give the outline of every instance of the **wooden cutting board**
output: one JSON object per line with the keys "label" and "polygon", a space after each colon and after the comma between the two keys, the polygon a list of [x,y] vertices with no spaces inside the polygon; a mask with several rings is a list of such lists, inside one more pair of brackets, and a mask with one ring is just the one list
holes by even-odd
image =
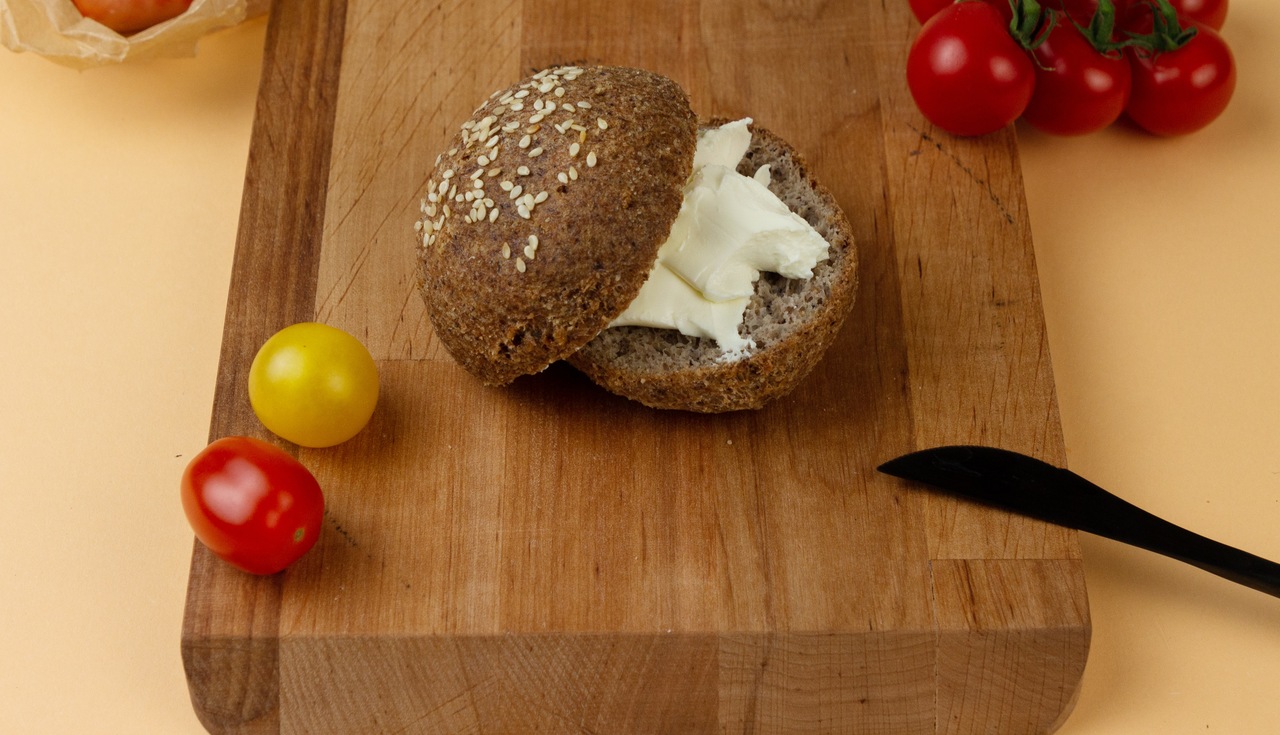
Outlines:
{"label": "wooden cutting board", "polygon": [[[1091,629],[1075,534],[939,496],[875,473],[877,463],[913,449],[948,443],[996,444],[1062,463],[1064,451],[1014,134],[955,140],[922,121],[906,92],[902,64],[917,23],[899,0],[539,1],[279,0],[273,10],[250,155],[210,436],[252,435],[270,439],[249,408],[244,381],[256,348],[278,328],[317,319],[357,334],[378,359],[383,389],[375,419],[360,436],[332,450],[294,450],[327,490],[327,526],[313,551],[288,571],[265,579],[241,574],[195,544],[181,648],[196,712],[211,731],[251,733],[661,732],[1024,733],[1052,731],[1070,710],[1082,675]],[[505,390],[484,388],[455,366],[434,340],[413,281],[413,223],[434,156],[479,101],[535,69],[564,61],[643,65],[682,82],[700,116],[752,116],[802,150],[853,222],[861,261],[857,307],[832,351],[796,394],[758,412],[706,417],[651,411],[603,393],[568,368],[556,367]]]}

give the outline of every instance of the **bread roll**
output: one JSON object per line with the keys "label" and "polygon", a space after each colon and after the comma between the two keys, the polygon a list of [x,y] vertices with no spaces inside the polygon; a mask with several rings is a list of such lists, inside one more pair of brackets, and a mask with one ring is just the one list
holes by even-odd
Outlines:
{"label": "bread roll", "polygon": [[828,241],[828,253],[807,279],[790,279],[764,272],[755,283],[739,332],[752,346],[727,352],[713,339],[686,336],[675,330],[633,326],[607,327],[639,294],[680,211],[697,144],[698,124],[684,92],[672,80],[641,70],[617,67],[557,67],[539,73],[491,96],[462,126],[430,176],[418,226],[419,285],[437,338],[458,363],[488,385],[503,385],[565,358],[603,388],[656,408],[716,412],[756,408],[790,391],[811,371],[834,340],[853,303],[857,282],[857,257],[849,224],[831,195],[812,178],[794,148],[761,126],[751,125],[752,142],[737,171],[749,177],[765,164],[771,168],[770,190]]}

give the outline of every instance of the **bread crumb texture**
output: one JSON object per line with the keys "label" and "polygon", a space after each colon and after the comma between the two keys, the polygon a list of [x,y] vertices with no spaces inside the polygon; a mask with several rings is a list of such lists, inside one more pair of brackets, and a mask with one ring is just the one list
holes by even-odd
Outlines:
{"label": "bread crumb texture", "polygon": [[488,385],[502,385],[569,356],[598,335],[637,295],[679,211],[696,144],[697,122],[684,92],[672,80],[646,71],[619,67],[565,66],[544,70],[494,94],[480,105],[439,155],[420,203],[421,216],[417,223],[420,286],[435,333],[453,358]]}

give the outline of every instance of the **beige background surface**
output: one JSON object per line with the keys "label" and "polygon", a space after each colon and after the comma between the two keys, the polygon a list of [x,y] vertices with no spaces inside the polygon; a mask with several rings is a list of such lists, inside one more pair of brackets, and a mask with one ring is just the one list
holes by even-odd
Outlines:
{"label": "beige background surface", "polygon": [[[177,650],[191,538],[176,497],[177,481],[185,462],[205,444],[265,23],[259,19],[207,39],[197,58],[74,72],[31,55],[0,54],[0,480],[0,733],[197,733]],[[1280,395],[1280,221],[1280,6],[1268,0],[1235,0],[1225,30],[1241,71],[1236,97],[1225,116],[1202,133],[1176,140],[1156,140],[1122,127],[1080,139],[1056,139],[1019,127],[1024,172],[1071,468],[1166,518],[1273,559],[1280,555]],[[1168,560],[1087,536],[1083,541],[1095,636],[1080,701],[1062,734],[1274,733],[1280,718],[1280,602]]]}

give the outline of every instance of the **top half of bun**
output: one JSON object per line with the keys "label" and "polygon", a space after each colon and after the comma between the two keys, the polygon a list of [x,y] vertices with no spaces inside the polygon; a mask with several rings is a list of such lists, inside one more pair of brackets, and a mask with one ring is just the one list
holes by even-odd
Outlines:
{"label": "top half of bun", "polygon": [[428,313],[438,338],[456,360],[488,385],[502,385],[568,356],[595,337],[637,296],[678,213],[696,148],[697,122],[685,93],[670,79],[638,69],[584,66],[548,69],[496,93],[480,106],[446,147],[429,179],[420,219],[419,274]]}

